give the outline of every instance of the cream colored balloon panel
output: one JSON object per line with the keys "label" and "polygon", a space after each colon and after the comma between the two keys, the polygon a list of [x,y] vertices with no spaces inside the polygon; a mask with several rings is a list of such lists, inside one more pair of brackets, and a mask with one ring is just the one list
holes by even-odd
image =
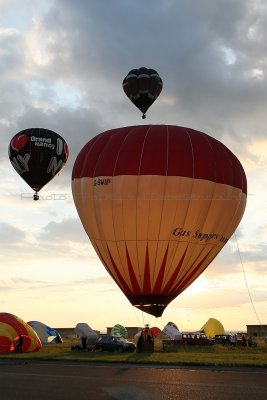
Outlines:
{"label": "cream colored balloon panel", "polygon": [[[176,211],[176,216],[178,216],[181,224],[186,218],[188,207],[188,198],[192,188],[191,180],[181,177],[161,177],[165,180],[164,191],[158,191],[154,190],[155,196],[163,200],[162,204],[161,202],[162,210],[160,225],[158,228],[159,232],[159,239],[158,248],[160,249],[157,254],[157,259],[154,266],[156,272],[153,276],[153,284],[156,284],[156,279],[164,261],[166,251],[171,252],[170,246],[168,246],[168,241],[172,239],[180,241],[181,240],[173,236],[173,231],[175,227],[173,220]],[[164,272],[164,276],[172,275],[174,271],[170,262],[169,267],[166,265]],[[167,254],[168,259],[171,257]]]}
{"label": "cream colored balloon panel", "polygon": [[[113,186],[112,177],[106,177],[102,177],[94,178],[93,189],[93,195],[94,210],[96,218],[96,223],[102,239],[107,241],[116,240],[114,229],[113,212]],[[98,184],[98,182],[103,182],[103,184]]]}
{"label": "cream colored balloon panel", "polygon": [[205,225],[203,226],[203,230],[208,231],[208,230],[216,232],[220,235],[220,242],[223,235],[228,239],[234,231],[236,227],[236,221],[240,221],[243,214],[242,210],[244,209],[243,200],[246,198],[242,198],[242,194],[241,190],[228,185],[222,184],[216,184],[213,199],[211,203],[209,211],[207,215],[207,219]]}
{"label": "cream colored balloon panel", "polygon": [[191,186],[185,178],[181,177],[174,177],[162,177],[165,181],[165,189],[163,194],[157,194],[163,198],[162,213],[159,236],[159,240],[165,240],[171,238],[175,219],[179,218],[179,221],[183,222],[186,217],[187,211],[187,204],[188,202],[183,194],[191,190]]}
{"label": "cream colored balloon panel", "polygon": [[117,278],[116,280],[121,283],[126,282],[129,287],[131,287],[131,283],[128,271],[127,261],[125,247],[125,243],[123,242],[108,241],[102,246],[106,246],[105,253],[105,261],[108,267]]}
{"label": "cream colored balloon panel", "polygon": [[169,251],[169,240],[164,240],[166,241],[161,240],[161,241],[149,243],[149,253],[150,271],[151,287],[153,292],[156,286],[157,289],[162,287],[162,284],[159,285],[158,279],[162,282],[162,276],[164,276],[166,271]]}
{"label": "cream colored balloon panel", "polygon": [[[210,198],[214,185],[212,182],[187,178],[188,182],[188,187],[191,187],[191,193],[186,193],[188,196],[188,200],[182,203],[184,208],[184,219],[182,222],[178,215],[178,222],[175,217],[174,225],[175,224],[174,228],[180,228],[184,231],[192,233],[198,226],[200,230],[206,221],[206,220],[211,201],[211,197],[208,201],[207,199],[208,195]],[[193,235],[190,235],[191,240]],[[183,223],[183,225],[180,224]]]}
{"label": "cream colored balloon panel", "polygon": [[[247,199],[246,195],[239,190],[237,189],[233,191],[235,195],[235,200],[232,204],[236,204],[236,212],[233,214],[231,224],[228,225],[230,226],[226,226],[225,236],[228,237],[232,235],[241,219],[244,213],[246,205]],[[238,199],[242,199],[240,201],[240,203]]]}
{"label": "cream colored balloon panel", "polygon": [[96,238],[99,239],[101,238],[101,232],[99,229],[100,227],[97,220],[96,205],[97,207],[97,200],[94,190],[93,179],[91,178],[86,177],[82,178],[73,180],[72,185],[72,189],[75,194],[74,198],[77,211],[82,222],[85,230],[90,239]]}
{"label": "cream colored balloon panel", "polygon": [[148,229],[150,217],[150,212],[151,190],[151,176],[139,176],[138,179],[136,206],[137,208],[136,223],[137,241],[148,241]]}
{"label": "cream colored balloon panel", "polygon": [[[91,211],[92,204],[91,200],[89,203],[89,198],[91,198],[91,184],[88,185],[88,178],[84,178],[80,179],[76,179],[72,181],[72,187],[73,193],[75,190],[75,195],[74,200],[77,211],[82,222],[84,228],[87,234],[88,234],[91,226],[89,221],[87,219],[87,210]],[[93,213],[93,218],[95,218],[94,214]],[[95,234],[91,236],[97,236]]]}
{"label": "cream colored balloon panel", "polygon": [[136,240],[136,194],[138,182],[138,177],[134,176],[117,176],[113,178],[113,188],[114,200],[113,204],[114,212],[114,225],[116,233],[116,240]]}
{"label": "cream colored balloon panel", "polygon": [[219,247],[217,251],[225,244],[221,241],[222,231],[217,227],[218,221],[222,216],[222,210],[219,203],[214,203],[212,199],[217,185],[213,182],[202,180],[195,180],[193,187],[193,195],[189,204],[187,217],[183,227],[175,228],[173,232],[178,239],[181,235],[181,240],[185,240],[189,243],[195,244],[194,246],[190,246],[191,250],[187,251],[184,263],[183,264],[183,268],[190,268],[191,266],[196,264],[196,260],[204,257],[206,252],[205,245],[210,243],[213,246]]}
{"label": "cream colored balloon panel", "polygon": [[188,218],[189,220],[188,212],[190,205],[190,200],[192,196],[193,184],[193,180],[190,178],[179,177],[171,179],[170,182],[175,181],[174,186],[177,190],[177,195],[173,201],[168,201],[168,207],[166,207],[166,214],[169,213],[172,215],[172,224],[170,228],[169,236],[170,240],[183,241],[187,241],[187,235],[185,231],[189,230],[187,224]]}
{"label": "cream colored balloon panel", "polygon": [[[173,216],[168,203],[166,206],[166,185],[168,185],[168,178],[161,176],[150,176],[140,176],[138,180],[137,203],[137,218],[136,222],[137,228],[137,240],[164,240],[168,239],[170,230],[171,223]],[[173,190],[170,194],[174,194]]]}
{"label": "cream colored balloon panel", "polygon": [[[194,180],[190,178],[185,178],[179,177],[171,180],[175,181],[180,190],[178,198],[170,202],[168,209],[166,207],[166,212],[175,212],[172,225],[169,229],[169,240],[177,242],[177,246],[175,246],[175,255],[173,263],[169,263],[169,270],[166,271],[166,276],[172,275],[173,271],[180,262],[180,259],[185,253],[186,257],[186,265],[190,264],[190,259],[196,258],[198,253],[202,251],[202,248],[196,248],[196,254],[195,256],[193,250],[189,253],[185,252],[188,243],[195,241],[194,236],[196,237],[198,233],[197,231],[201,232],[202,225],[205,223],[206,217],[210,204],[206,199],[212,190],[214,184],[211,182],[204,181],[204,184],[198,180]],[[181,272],[185,265],[185,260],[181,267]]]}
{"label": "cream colored balloon panel", "polygon": [[113,220],[112,225],[113,225],[114,233],[115,240],[125,240],[125,234],[124,211],[124,205],[123,186],[123,177],[111,177],[111,184],[110,191],[111,189],[110,197],[110,201],[112,204],[112,216]]}

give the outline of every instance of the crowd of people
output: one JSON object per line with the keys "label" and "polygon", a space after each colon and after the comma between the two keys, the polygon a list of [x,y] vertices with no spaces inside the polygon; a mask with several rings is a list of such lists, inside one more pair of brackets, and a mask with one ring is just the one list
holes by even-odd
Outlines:
{"label": "crowd of people", "polygon": [[[257,345],[255,341],[253,340],[252,336],[249,336],[247,339],[244,333],[241,337],[241,345],[244,347],[254,347]],[[240,337],[239,340],[236,334],[231,334],[229,338],[230,344],[236,346],[239,342],[240,344]]]}

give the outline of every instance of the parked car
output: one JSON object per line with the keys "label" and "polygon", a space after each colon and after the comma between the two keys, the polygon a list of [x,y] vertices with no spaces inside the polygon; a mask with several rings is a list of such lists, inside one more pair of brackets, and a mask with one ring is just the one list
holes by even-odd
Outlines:
{"label": "parked car", "polygon": [[165,350],[169,348],[171,346],[182,345],[180,346],[195,345],[204,346],[213,344],[213,341],[208,338],[204,333],[200,332],[182,332],[181,339],[177,340],[171,339],[163,339],[162,342],[164,351]]}
{"label": "parked car", "polygon": [[93,348],[97,351],[109,351],[113,352],[114,351],[123,352],[127,351],[130,352],[134,352],[136,349],[136,345],[133,343],[126,340],[126,339],[122,337],[110,336],[106,335],[104,336],[100,336],[97,340]]}
{"label": "parked car", "polygon": [[230,345],[232,344],[230,338],[231,336],[228,334],[218,334],[214,336],[214,342],[215,344]]}

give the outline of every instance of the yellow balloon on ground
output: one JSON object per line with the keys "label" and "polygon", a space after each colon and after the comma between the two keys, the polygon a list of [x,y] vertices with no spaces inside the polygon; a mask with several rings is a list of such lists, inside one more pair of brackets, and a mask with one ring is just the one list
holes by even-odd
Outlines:
{"label": "yellow balloon on ground", "polygon": [[200,330],[200,332],[204,332],[208,337],[213,337],[218,334],[224,334],[225,332],[224,328],[221,322],[218,320],[214,318],[209,318],[208,320]]}

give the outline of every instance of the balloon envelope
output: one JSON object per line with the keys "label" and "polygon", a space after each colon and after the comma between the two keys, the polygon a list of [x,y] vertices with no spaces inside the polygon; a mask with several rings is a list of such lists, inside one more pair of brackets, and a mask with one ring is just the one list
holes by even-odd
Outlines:
{"label": "balloon envelope", "polygon": [[41,128],[31,128],[18,132],[11,140],[9,146],[9,157],[13,166],[17,172],[33,190],[37,192],[52,179],[62,168],[66,162],[68,157],[68,146],[64,139],[58,134],[50,130]]}
{"label": "balloon envelope", "polygon": [[182,335],[179,330],[176,324],[172,323],[173,322],[168,322],[168,324],[164,327],[163,332],[165,334],[175,340],[180,340],[182,337]]}
{"label": "balloon envelope", "polygon": [[207,322],[204,325],[204,326],[198,331],[203,332],[209,337],[213,337],[218,334],[225,334],[225,330],[221,322],[218,320],[214,318],[209,318]]}
{"label": "balloon envelope", "polygon": [[[154,339],[157,338],[157,337],[161,331],[158,327],[151,327],[153,328],[148,327],[147,330],[147,335],[148,335],[152,338]],[[139,338],[143,331],[144,333],[145,329],[145,328],[141,330],[136,333],[134,337],[137,340]]]}
{"label": "balloon envelope", "polygon": [[96,251],[107,270],[132,304],[138,308],[157,317],[161,315],[167,305],[188,287],[208,266],[227,242],[237,227],[245,210],[246,200],[246,176],[238,159],[229,149],[220,142],[204,133],[185,127],[158,125],[142,125],[115,129],[101,133],[87,143],[80,152],[73,167],[72,182],[73,196],[78,213],[85,229]]}
{"label": "balloon envelope", "polygon": [[133,103],[143,114],[143,118],[145,118],[145,114],[148,109],[154,102],[162,91],[162,87],[163,85],[162,80],[159,75],[154,69],[150,69],[143,67],[131,70],[123,80],[123,89],[125,93],[128,97]]}
{"label": "balloon envelope", "polygon": [[119,324],[116,324],[112,329],[110,334],[116,336],[123,336],[124,338],[128,338],[128,333],[127,329],[123,326]]}
{"label": "balloon envelope", "polygon": [[98,336],[98,334],[86,323],[79,323],[75,326],[74,330],[77,335],[77,336],[81,337],[94,338],[96,339]]}
{"label": "balloon envelope", "polygon": [[52,343],[63,343],[61,336],[58,331],[53,328],[52,328],[41,322],[37,321],[30,321],[28,322],[27,322],[34,330],[37,334],[43,344]]}
{"label": "balloon envelope", "polygon": [[42,345],[40,340],[38,336],[34,330],[28,324],[18,317],[12,314],[8,313],[0,313],[0,353],[7,353],[14,349],[14,343],[17,339],[19,335],[22,335],[24,339],[23,344],[23,352],[35,352],[39,351]]}
{"label": "balloon envelope", "polygon": [[154,338],[156,338],[159,334],[160,332],[161,334],[161,330],[157,327],[153,327],[149,329],[149,334]]}

